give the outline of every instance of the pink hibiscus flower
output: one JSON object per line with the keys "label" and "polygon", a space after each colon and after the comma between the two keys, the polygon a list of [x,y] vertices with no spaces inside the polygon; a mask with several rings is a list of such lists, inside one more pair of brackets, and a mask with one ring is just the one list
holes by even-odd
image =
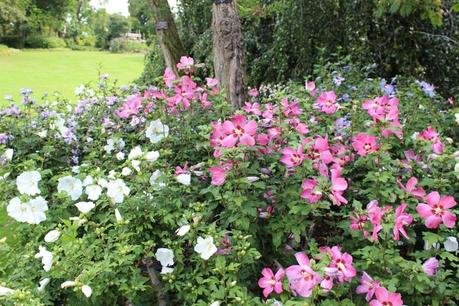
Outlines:
{"label": "pink hibiscus flower", "polygon": [[417,138],[419,139],[423,139],[429,142],[431,142],[431,150],[436,154],[442,154],[443,152],[443,145],[440,139],[438,132],[436,132],[436,130],[429,126],[423,131],[418,134]]}
{"label": "pink hibiscus flower", "polygon": [[456,221],[456,216],[448,209],[456,206],[456,202],[452,196],[442,196],[437,192],[435,191],[430,193],[426,196],[426,200],[427,204],[421,203],[417,205],[416,209],[421,218],[425,219],[425,224],[427,228],[434,229],[438,228],[442,222],[448,228],[454,228]]}
{"label": "pink hibiscus flower", "polygon": [[301,196],[304,200],[305,199],[311,204],[317,203],[320,200],[322,196],[322,192],[317,188],[318,184],[317,180],[314,178],[310,179],[305,179],[302,184],[301,187],[302,189]]}
{"label": "pink hibiscus flower", "polygon": [[179,70],[183,70],[190,69],[193,67],[194,63],[194,59],[190,57],[184,56],[183,55],[180,59],[180,61],[177,65],[177,67]]}
{"label": "pink hibiscus flower", "polygon": [[375,293],[376,299],[372,300],[369,304],[371,306],[401,306],[403,305],[403,301],[401,296],[399,293],[395,293],[389,292],[386,288],[382,287],[376,289]]}
{"label": "pink hibiscus flower", "polygon": [[226,170],[220,167],[210,167],[208,171],[210,172],[212,179],[211,184],[215,186],[220,186],[224,184],[226,177]]}
{"label": "pink hibiscus flower", "polygon": [[379,147],[377,143],[377,137],[363,133],[360,133],[353,137],[352,145],[355,151],[361,156],[365,156],[370,153],[376,152],[379,148]]}
{"label": "pink hibiscus flower", "polygon": [[320,111],[329,115],[335,113],[340,107],[341,109],[340,104],[336,103],[337,98],[336,94],[332,91],[328,91],[322,93],[317,100],[315,104],[315,107],[320,110]]}
{"label": "pink hibiscus flower", "polygon": [[401,188],[406,192],[416,198],[420,200],[421,199],[423,199],[426,193],[422,187],[417,187],[416,189],[416,186],[418,182],[417,178],[413,177],[411,177],[407,182],[405,187],[398,179],[398,183]]}
{"label": "pink hibiscus flower", "polygon": [[430,258],[426,261],[422,265],[424,273],[429,276],[434,276],[436,273],[439,266],[439,262],[435,257],[431,257],[433,258]]}
{"label": "pink hibiscus flower", "polygon": [[286,271],[287,279],[288,277],[290,287],[294,295],[298,295],[304,297],[309,297],[312,293],[313,288],[320,283],[321,279],[319,275],[311,268],[309,258],[303,253],[300,252],[295,254],[296,260],[297,258],[298,265],[293,265],[287,268]]}
{"label": "pink hibiscus flower", "polygon": [[313,81],[306,81],[305,85],[305,89],[312,95],[310,96],[316,96],[317,92],[315,82]]}
{"label": "pink hibiscus flower", "polygon": [[340,247],[336,246],[331,247],[333,248],[327,248],[327,252],[330,254],[332,262],[330,263],[329,268],[337,268],[337,278],[339,282],[351,281],[356,275],[356,269],[352,266],[353,262],[353,258],[350,254],[341,252]]}
{"label": "pink hibiscus flower", "polygon": [[251,113],[257,116],[261,115],[260,106],[260,104],[258,103],[251,103],[245,102],[245,107],[244,105],[243,109],[245,112],[250,114]]}
{"label": "pink hibiscus flower", "polygon": [[163,79],[167,87],[171,88],[173,87],[173,83],[176,79],[177,78],[175,74],[170,68],[166,68],[165,73],[164,71]]}
{"label": "pink hibiscus flower", "polygon": [[399,240],[400,238],[399,234],[401,233],[406,239],[410,239],[409,238],[403,226],[407,226],[411,224],[413,220],[413,217],[409,214],[405,213],[405,209],[406,209],[408,205],[404,203],[403,203],[398,207],[396,209],[395,220],[394,224],[393,233],[394,240]]}
{"label": "pink hibiscus flower", "polygon": [[330,196],[331,201],[332,200],[333,204],[339,206],[342,204],[347,204],[348,202],[343,196],[344,191],[348,188],[348,185],[346,179],[344,179],[341,175],[340,171],[336,169],[332,169],[330,170],[331,174],[331,180],[332,190]]}
{"label": "pink hibiscus flower", "polygon": [[266,299],[273,291],[278,294],[279,294],[283,292],[282,283],[282,278],[284,277],[285,273],[285,272],[282,268],[278,270],[275,275],[273,272],[270,268],[263,268],[262,273],[263,277],[258,280],[258,283],[259,287],[263,289],[263,295]]}
{"label": "pink hibiscus flower", "polygon": [[301,165],[301,164],[305,158],[305,154],[303,152],[303,147],[300,145],[296,151],[294,148],[288,147],[283,149],[282,153],[283,155],[280,160],[283,163],[288,167],[295,167]]}
{"label": "pink hibiscus flower", "polygon": [[356,289],[356,293],[361,294],[365,294],[366,292],[366,301],[369,302],[373,297],[377,289],[381,287],[380,282],[374,280],[365,272],[363,272],[363,274],[360,280],[360,284]]}
{"label": "pink hibiscus flower", "polygon": [[117,110],[117,115],[121,118],[125,119],[137,114],[142,106],[142,98],[136,95],[132,95],[127,98],[127,102],[126,102],[122,105],[120,109]]}
{"label": "pink hibiscus flower", "polygon": [[245,116],[239,115],[235,115],[231,121],[225,121],[222,126],[224,132],[227,136],[223,139],[222,144],[225,147],[233,147],[239,142],[239,144],[251,146],[255,145],[255,136],[257,128],[257,123],[253,120],[247,121]]}
{"label": "pink hibiscus flower", "polygon": [[386,209],[381,209],[378,205],[378,201],[374,200],[368,204],[366,209],[367,211],[369,220],[373,226],[372,238],[373,242],[378,240],[378,233],[383,229],[382,224],[382,219],[386,211]]}

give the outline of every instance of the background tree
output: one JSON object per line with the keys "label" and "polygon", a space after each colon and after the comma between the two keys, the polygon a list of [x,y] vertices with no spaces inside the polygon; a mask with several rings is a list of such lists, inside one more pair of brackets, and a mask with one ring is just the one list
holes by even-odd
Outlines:
{"label": "background tree", "polygon": [[167,0],[150,0],[150,2],[154,15],[156,34],[159,41],[166,65],[174,71],[177,72],[176,64],[179,62],[181,56],[185,55],[185,50],[179,36],[173,16],[169,4]]}
{"label": "background tree", "polygon": [[212,27],[213,35],[213,58],[215,77],[219,82],[219,86],[227,92],[229,99],[233,105],[238,107],[242,106],[245,101],[245,86],[244,82],[245,56],[241,26],[237,11],[235,2],[231,0],[214,0],[213,7]]}

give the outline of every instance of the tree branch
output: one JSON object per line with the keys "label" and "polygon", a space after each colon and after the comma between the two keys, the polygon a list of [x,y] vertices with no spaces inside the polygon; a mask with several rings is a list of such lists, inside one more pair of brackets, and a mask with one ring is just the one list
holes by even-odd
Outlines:
{"label": "tree branch", "polygon": [[144,263],[146,267],[153,287],[156,289],[157,293],[158,306],[167,306],[167,297],[163,290],[163,287],[158,275],[157,271],[153,268],[152,263],[151,261],[144,260]]}

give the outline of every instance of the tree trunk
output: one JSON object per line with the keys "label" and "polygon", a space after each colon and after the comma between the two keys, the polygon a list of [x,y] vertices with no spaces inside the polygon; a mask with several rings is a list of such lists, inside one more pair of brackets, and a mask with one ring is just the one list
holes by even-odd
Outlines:
{"label": "tree trunk", "polygon": [[176,74],[178,73],[176,65],[179,63],[181,56],[185,55],[184,46],[179,36],[171,10],[167,0],[150,0],[154,13],[156,25],[156,32],[163,54],[165,61],[167,67],[173,70]]}
{"label": "tree trunk", "polygon": [[213,35],[213,58],[215,74],[216,78],[219,82],[220,88],[226,91],[228,98],[234,107],[241,107],[245,101],[245,86],[244,82],[245,66],[245,52],[243,44],[243,39],[240,21],[237,13],[236,0],[213,0],[213,19],[212,23]]}

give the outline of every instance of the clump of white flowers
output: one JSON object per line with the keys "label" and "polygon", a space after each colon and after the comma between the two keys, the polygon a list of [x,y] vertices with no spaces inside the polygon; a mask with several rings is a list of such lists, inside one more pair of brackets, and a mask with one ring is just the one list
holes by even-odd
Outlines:
{"label": "clump of white flowers", "polygon": [[23,222],[31,224],[38,224],[46,220],[46,216],[44,212],[48,210],[47,201],[41,196],[24,203],[17,197],[13,198],[9,203],[7,207],[7,212],[9,216],[13,218],[19,222]]}
{"label": "clump of white flowers", "polygon": [[44,271],[48,271],[51,269],[53,262],[53,256],[51,252],[46,249],[46,247],[39,246],[39,252],[35,254],[35,258],[39,259],[41,258],[42,263]]}

